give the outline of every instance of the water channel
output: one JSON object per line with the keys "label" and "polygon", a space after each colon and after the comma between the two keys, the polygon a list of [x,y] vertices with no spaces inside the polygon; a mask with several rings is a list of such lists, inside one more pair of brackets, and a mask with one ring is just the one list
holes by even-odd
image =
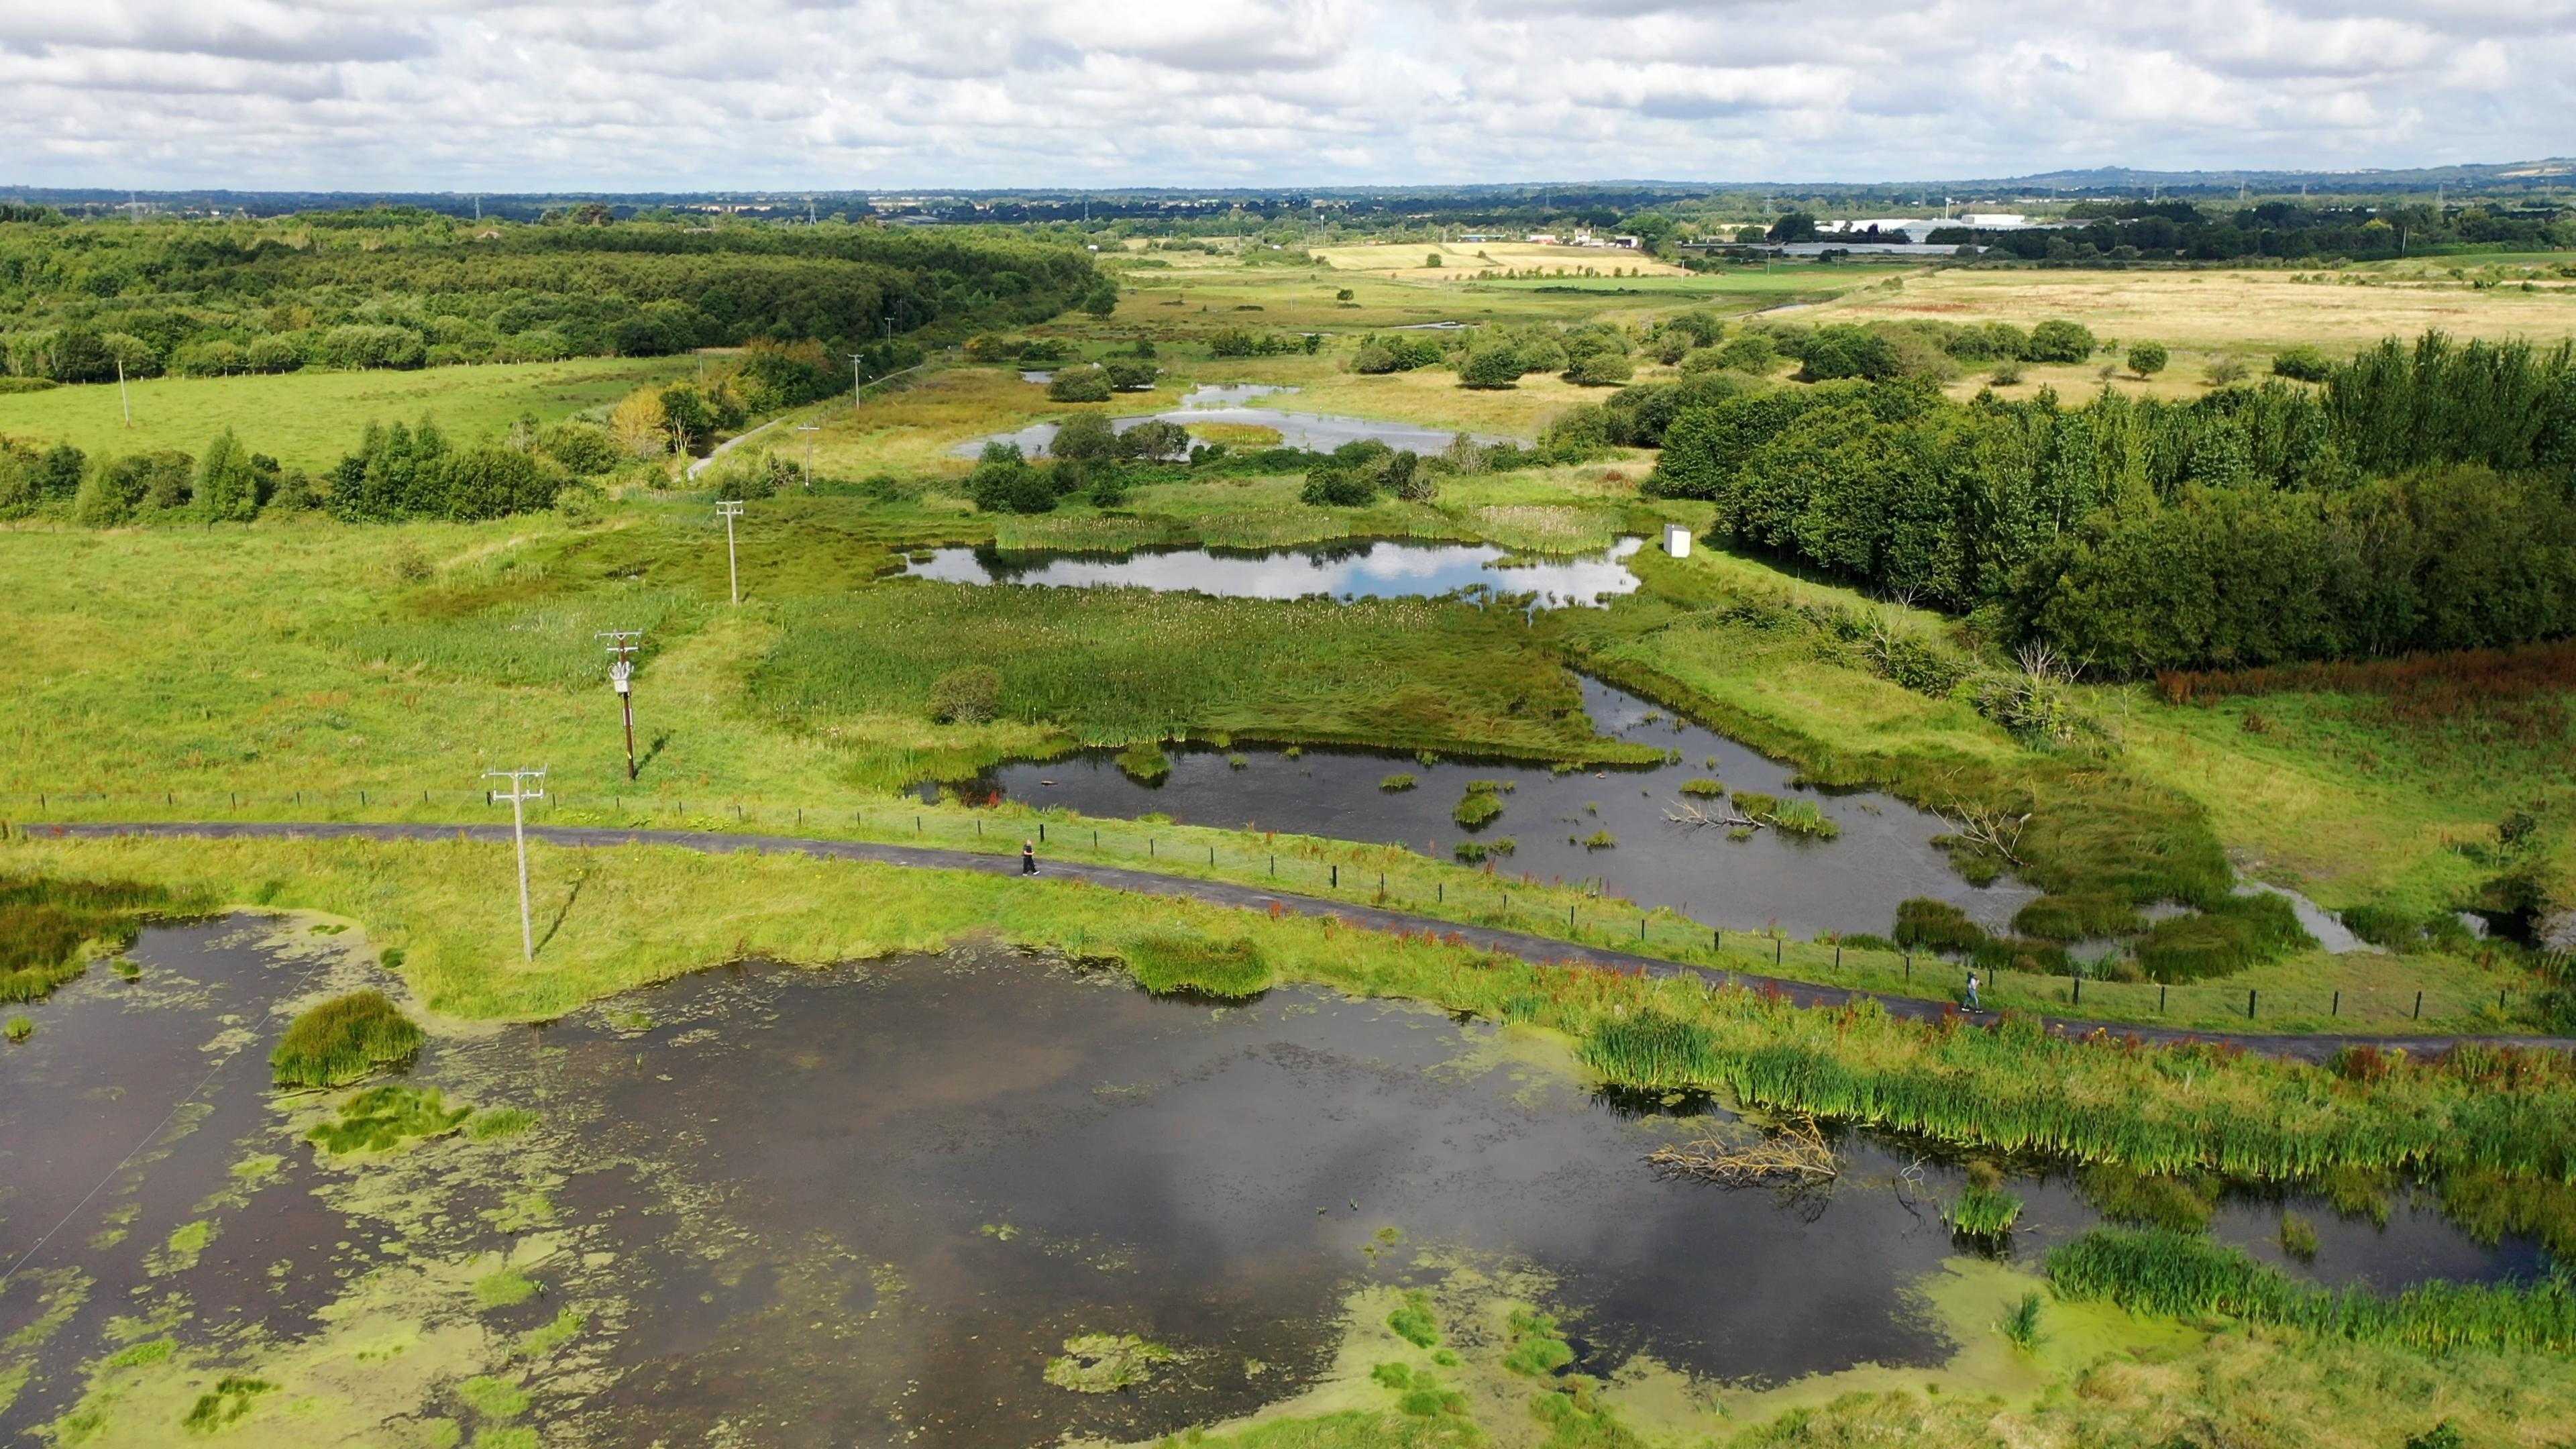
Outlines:
{"label": "water channel", "polygon": [[[111,1442],[163,1435],[225,1374],[240,1385],[245,1427],[312,1442],[347,1427],[446,1444],[524,1412],[550,1443],[1009,1444],[1149,1437],[1282,1401],[1330,1372],[1367,1294],[1420,1285],[1459,1315],[1478,1282],[1567,1314],[1584,1372],[1652,1359],[1716,1394],[1866,1363],[1933,1368],[1958,1348],[1915,1292],[1963,1262],[1932,1203],[1957,1191],[1961,1170],[1905,1145],[1849,1135],[1835,1191],[1793,1198],[1657,1178],[1641,1154],[1708,1131],[1713,1121],[1623,1110],[1589,1091],[1561,1048],[1525,1031],[1295,987],[1232,1009],[1148,996],[1121,977],[987,947],[810,970],[751,965],[699,973],[536,1025],[442,1030],[407,1078],[459,1105],[532,1111],[534,1126],[487,1142],[462,1133],[383,1156],[324,1158],[300,1134],[331,1102],[268,1092],[263,1059],[299,996],[381,979],[299,923],[242,918],[147,930],[134,983],[98,969],[33,1009],[35,1037],[0,1051],[0,1268],[0,1386],[23,1367],[24,1387],[0,1402],[0,1439],[34,1431],[83,1399]],[[2377,1286],[2534,1273],[2531,1245],[2478,1246],[2404,1192],[2384,1226],[2297,1198],[2323,1240],[2307,1277]],[[1124,1393],[1075,1394],[1043,1376],[1068,1337],[1135,1333],[1179,1355]],[[2018,1177],[2028,1209],[2003,1258],[2022,1265],[2097,1219],[2063,1176]],[[2225,1202],[2213,1231],[2274,1263],[2278,1197]]]}

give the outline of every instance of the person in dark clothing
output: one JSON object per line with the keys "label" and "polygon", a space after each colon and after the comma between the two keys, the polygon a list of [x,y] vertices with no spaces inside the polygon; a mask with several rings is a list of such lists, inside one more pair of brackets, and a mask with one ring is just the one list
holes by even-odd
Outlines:
{"label": "person in dark clothing", "polygon": [[1024,839],[1021,874],[1026,875],[1033,875],[1037,873],[1037,865],[1033,842]]}

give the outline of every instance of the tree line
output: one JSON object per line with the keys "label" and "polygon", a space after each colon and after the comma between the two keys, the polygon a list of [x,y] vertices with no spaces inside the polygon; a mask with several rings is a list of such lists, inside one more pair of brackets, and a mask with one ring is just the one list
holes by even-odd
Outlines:
{"label": "tree line", "polygon": [[1999,629],[2121,674],[2509,644],[2576,633],[2576,348],[2452,341],[2436,332],[2409,346],[2393,340],[2334,367],[2315,390],[2275,380],[2175,403],[2106,392],[2088,407],[2065,407],[2059,399],[1950,401],[1925,380],[1851,378],[1804,388],[1748,386],[1678,408],[1665,425],[1649,493],[1711,502],[1716,533],[1903,597],[1991,615]]}
{"label": "tree line", "polygon": [[657,355],[755,340],[812,341],[885,372],[895,343],[953,340],[980,326],[1022,326],[1079,306],[1114,304],[1114,292],[1079,248],[998,235],[926,235],[904,229],[650,226],[468,228],[397,218],[358,233],[290,217],[269,222],[0,224],[0,367],[10,374],[76,384],[137,376],[439,365],[603,355]]}

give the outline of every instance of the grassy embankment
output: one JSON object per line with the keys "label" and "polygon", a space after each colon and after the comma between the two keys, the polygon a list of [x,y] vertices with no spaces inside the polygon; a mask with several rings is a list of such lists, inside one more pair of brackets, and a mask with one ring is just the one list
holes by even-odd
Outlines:
{"label": "grassy embankment", "polygon": [[89,384],[0,396],[0,433],[30,438],[45,446],[65,440],[96,456],[171,449],[195,455],[226,427],[235,430],[247,448],[273,456],[285,465],[319,472],[355,448],[369,421],[412,421],[431,414],[457,439],[474,439],[503,432],[525,412],[548,422],[614,401],[638,387],[675,381],[695,373],[696,359],[684,356],[445,367],[410,371],[322,371],[202,378],[166,377],[130,382],[134,424],[125,427],[116,384]]}

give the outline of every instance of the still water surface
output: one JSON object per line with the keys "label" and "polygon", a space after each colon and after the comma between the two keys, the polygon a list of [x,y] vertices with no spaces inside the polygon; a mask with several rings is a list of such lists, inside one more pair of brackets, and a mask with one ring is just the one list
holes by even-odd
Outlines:
{"label": "still water surface", "polygon": [[1287,599],[1321,595],[1347,600],[1364,597],[1439,597],[1472,590],[1535,596],[1536,607],[1588,606],[1637,589],[1641,582],[1623,561],[1640,549],[1643,540],[1628,537],[1602,553],[1568,557],[1517,555],[1491,545],[1441,544],[1367,540],[1267,550],[1148,549],[1115,555],[999,551],[986,546],[937,548],[928,559],[906,562],[906,574],[945,582],[1083,587],[1138,587],[1159,591],[1194,591],[1220,597]]}
{"label": "still water surface", "polygon": [[[506,1345],[572,1307],[588,1324],[576,1352],[516,1366],[551,1442],[669,1442],[1041,1444],[1069,1436],[1148,1437],[1283,1399],[1330,1367],[1349,1295],[1375,1285],[1439,1285],[1456,1264],[1516,1273],[1569,1318],[1590,1373],[1642,1354],[1711,1381],[1771,1381],[1868,1362],[1935,1365],[1952,1349],[1912,1306],[1908,1289],[1958,1252],[1929,1204],[1961,1179],[1935,1161],[1918,1189],[1899,1180],[1918,1152],[1853,1134],[1835,1192],[1796,1200],[1658,1179],[1639,1158],[1711,1123],[1622,1111],[1585,1090],[1557,1048],[1488,1024],[1297,987],[1234,1009],[1146,996],[1120,978],[990,949],[808,971],[757,965],[698,974],[545,1023],[442,1035],[411,1075],[456,1101],[531,1108],[540,1125],[497,1144],[452,1137],[363,1168],[317,1166],[259,1069],[311,967],[251,942],[246,920],[147,931],[137,986],[97,971],[35,1009],[37,1036],[0,1054],[0,1261],[86,1276],[86,1300],[32,1355],[33,1376],[0,1430],[31,1429],[77,1399],[83,1366],[120,1345],[110,1319],[169,1307],[183,1351],[232,1341],[249,1368],[279,1357],[239,1334],[263,1323],[271,1344],[328,1331],[331,1302],[373,1270],[517,1251],[545,1292],[516,1305],[421,1307],[424,1329],[476,1325]],[[2408,1200],[2383,1229],[2304,1201],[2324,1240],[2314,1276],[2380,1286],[2532,1271],[2528,1244],[2485,1250]],[[1135,1332],[1182,1351],[1179,1363],[1128,1393],[1081,1397],[1043,1382],[1043,1365],[1069,1335]],[[2016,1180],[2030,1206],[2009,1253],[2023,1263],[2096,1219],[2061,1178]],[[2215,1230],[2267,1257],[2278,1200],[2230,1205]],[[175,1269],[148,1251],[194,1216],[217,1230],[201,1260]],[[35,1298],[0,1292],[0,1342],[34,1322]],[[524,1241],[501,1207],[537,1190],[544,1231]],[[232,1165],[266,1152],[281,1170],[242,1187]],[[448,1397],[403,1412],[462,1414]]]}

